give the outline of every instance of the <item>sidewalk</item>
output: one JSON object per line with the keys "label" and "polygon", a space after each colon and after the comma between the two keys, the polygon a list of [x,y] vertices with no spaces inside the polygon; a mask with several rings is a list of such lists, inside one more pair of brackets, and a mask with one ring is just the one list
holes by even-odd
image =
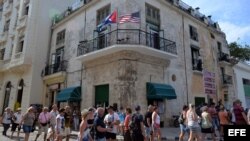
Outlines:
{"label": "sidewalk", "polygon": [[[165,141],[175,141],[176,137],[177,138],[179,134],[179,128],[167,127],[163,128],[161,128],[162,134],[162,140]],[[16,137],[15,139],[16,133],[15,131],[14,136],[14,137],[15,138],[11,139],[2,135],[3,128],[4,127],[0,126],[0,141],[22,141],[24,140],[24,134],[21,129],[20,138],[20,140],[18,140]],[[71,135],[70,141],[75,141],[77,136],[77,132],[72,130]],[[37,131],[34,132],[30,134],[30,138],[29,141],[34,141],[35,137],[37,133]],[[124,140],[123,139],[123,136],[117,136],[117,140],[120,141]],[[39,136],[38,141],[43,141],[43,134]],[[7,133],[7,135],[10,135],[11,134],[10,129],[9,129]]]}

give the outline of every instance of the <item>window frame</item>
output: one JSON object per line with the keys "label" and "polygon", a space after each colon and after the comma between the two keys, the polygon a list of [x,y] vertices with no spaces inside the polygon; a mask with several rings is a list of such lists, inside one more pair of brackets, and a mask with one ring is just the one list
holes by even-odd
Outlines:
{"label": "window frame", "polygon": [[189,25],[189,30],[190,38],[195,41],[199,41],[198,32],[197,28],[191,25]]}
{"label": "window frame", "polygon": [[57,33],[56,40],[56,45],[58,45],[65,42],[66,30],[67,29],[64,29],[62,30]]}
{"label": "window frame", "polygon": [[96,11],[96,25],[99,25],[102,21],[102,20],[108,16],[111,12],[111,5],[109,4],[105,6],[104,6]]}

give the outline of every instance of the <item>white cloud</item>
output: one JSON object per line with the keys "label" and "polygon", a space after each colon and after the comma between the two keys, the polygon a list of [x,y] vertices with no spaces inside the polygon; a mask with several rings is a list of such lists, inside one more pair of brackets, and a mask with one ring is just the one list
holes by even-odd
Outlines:
{"label": "white cloud", "polygon": [[225,22],[219,22],[221,28],[224,33],[225,31],[227,38],[227,40],[229,43],[235,41],[246,41],[249,35],[250,31],[250,25],[245,26],[233,24],[233,23],[227,21]]}

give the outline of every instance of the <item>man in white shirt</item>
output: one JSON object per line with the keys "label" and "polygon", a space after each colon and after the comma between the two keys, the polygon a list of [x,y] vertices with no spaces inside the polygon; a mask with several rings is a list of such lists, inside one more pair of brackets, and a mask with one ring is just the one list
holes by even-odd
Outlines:
{"label": "man in white shirt", "polygon": [[118,132],[118,127],[120,123],[118,114],[114,112],[113,106],[109,106],[108,109],[108,114],[105,116],[104,121],[105,125],[106,123],[106,128],[112,128],[112,131],[106,133],[106,140],[109,141],[114,141],[116,140],[116,136]]}

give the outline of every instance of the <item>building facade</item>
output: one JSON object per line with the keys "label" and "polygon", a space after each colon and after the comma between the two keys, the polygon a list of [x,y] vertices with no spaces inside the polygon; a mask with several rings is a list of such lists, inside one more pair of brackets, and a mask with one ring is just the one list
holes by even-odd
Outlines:
{"label": "building facade", "polygon": [[1,0],[0,5],[1,9],[0,14],[0,53],[1,51],[0,60],[0,112],[2,113],[7,106],[14,109],[21,107],[25,109],[31,104],[42,104],[41,100],[43,91],[42,87],[43,85],[41,74],[47,60],[47,53],[50,40],[52,20],[54,14],[60,13],[69,6],[72,2],[71,0],[52,0]]}
{"label": "building facade", "polygon": [[[135,107],[138,103],[142,107],[144,113],[148,104],[159,105],[162,120],[167,124],[172,115],[178,114],[184,104],[191,103],[197,105],[207,102],[216,102],[221,99],[223,100],[234,93],[233,81],[232,77],[233,73],[225,34],[220,30],[219,25],[211,20],[211,16],[206,16],[200,13],[198,8],[193,8],[181,1],[173,0],[128,0],[118,1],[106,0],[104,1],[94,0],[88,1],[79,1],[76,9],[68,8],[62,15],[58,15],[54,22],[48,64],[44,69],[46,73],[43,78],[44,82],[44,92],[45,104],[49,105],[55,102],[61,102],[72,103],[76,108],[79,103],[83,107],[88,107],[91,105],[103,105],[105,106],[116,103],[120,106],[128,107],[126,106]],[[116,10],[119,17],[124,14],[135,13],[140,12],[140,23],[111,24],[101,31],[97,31],[97,25],[110,14]],[[81,91],[73,91],[80,87]],[[63,65],[66,61],[67,66]]]}
{"label": "building facade", "polygon": [[236,93],[235,91],[234,99],[236,98],[241,100],[243,108],[249,108],[250,106],[250,66],[248,64],[241,62],[238,63],[238,64],[234,66],[233,70],[234,70],[235,87]]}

